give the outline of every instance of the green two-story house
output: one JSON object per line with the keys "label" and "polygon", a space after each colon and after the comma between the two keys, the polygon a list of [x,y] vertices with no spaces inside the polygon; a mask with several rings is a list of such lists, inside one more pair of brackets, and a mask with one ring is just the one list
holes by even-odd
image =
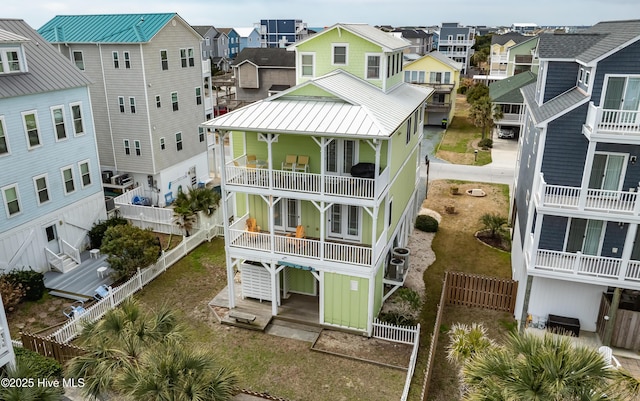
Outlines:
{"label": "green two-story house", "polygon": [[[237,296],[271,302],[273,317],[290,299],[304,297],[317,316],[318,324],[371,333],[373,320],[378,314],[386,297],[402,285],[410,263],[408,257],[396,258],[398,249],[406,246],[420,202],[417,189],[424,108],[434,89],[403,83],[402,52],[410,43],[364,24],[337,24],[316,35],[289,47],[296,55],[296,86],[263,100],[206,122],[202,126],[216,131],[228,145],[227,152],[218,152],[223,164],[221,189],[225,208],[224,228],[230,309],[235,309]],[[235,294],[234,279],[240,271],[240,294]]]}

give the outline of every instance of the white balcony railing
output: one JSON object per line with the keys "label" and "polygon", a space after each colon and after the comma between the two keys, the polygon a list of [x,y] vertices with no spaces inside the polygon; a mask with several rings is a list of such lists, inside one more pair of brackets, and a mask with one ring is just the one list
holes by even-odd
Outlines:
{"label": "white balcony railing", "polygon": [[600,256],[586,255],[581,252],[567,252],[534,248],[534,234],[530,233],[525,245],[524,259],[529,271],[536,275],[561,278],[576,281],[588,282],[601,285],[620,285],[621,282],[625,283],[625,287],[640,289],[640,261]]}
{"label": "white balcony railing", "polygon": [[250,232],[243,229],[229,228],[229,246],[252,250],[275,253],[275,254],[296,256],[321,261],[328,261],[351,264],[361,266],[371,266],[372,260],[372,249],[370,246],[354,245],[325,241],[321,241],[317,239],[298,238],[261,232]]}
{"label": "white balcony railing", "polygon": [[346,176],[324,175],[312,173],[296,172],[263,168],[249,168],[235,161],[231,164],[227,164],[225,168],[226,178],[226,185],[238,185],[248,187],[281,190],[286,191],[365,199],[374,199],[380,195],[389,182],[389,168],[385,169],[380,175],[377,181],[373,179]]}
{"label": "white balcony railing", "polygon": [[588,136],[594,135],[625,136],[636,137],[633,139],[640,139],[640,111],[616,110],[608,110],[596,106],[591,102],[589,105],[585,126],[585,133]]}
{"label": "white balcony railing", "polygon": [[467,46],[471,47],[475,44],[475,40],[452,40],[440,39],[439,41],[439,45],[442,46]]}
{"label": "white balcony railing", "polygon": [[593,211],[611,214],[617,213],[627,215],[640,216],[640,203],[638,200],[638,193],[630,191],[616,191],[547,184],[541,174],[538,190],[536,194],[540,206],[547,207],[572,209],[582,211]]}

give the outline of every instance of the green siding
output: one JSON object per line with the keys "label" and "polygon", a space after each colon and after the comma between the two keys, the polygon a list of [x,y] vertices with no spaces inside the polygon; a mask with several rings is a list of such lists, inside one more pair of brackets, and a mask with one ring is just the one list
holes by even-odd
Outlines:
{"label": "green siding", "polygon": [[[382,50],[380,46],[353,34],[343,29],[334,29],[326,32],[309,41],[298,46],[298,53],[305,52],[315,52],[315,76],[318,77],[326,74],[336,69],[341,69],[365,80],[366,53],[379,53],[382,57]],[[346,65],[333,65],[332,48],[332,43],[341,44],[346,43],[348,48]],[[382,88],[382,79],[366,81],[372,84]]]}
{"label": "green siding", "polygon": [[[324,317],[325,323],[361,330],[366,330],[368,321],[368,279],[364,278],[348,276],[335,273],[324,273]],[[355,281],[358,285],[357,290],[351,290],[351,281]]]}
{"label": "green siding", "polygon": [[373,317],[377,316],[381,310],[382,306],[383,291],[384,289],[383,283],[382,283],[384,271],[384,260],[379,266],[375,277],[374,300]]}
{"label": "green siding", "polygon": [[391,186],[390,193],[393,197],[393,202],[391,224],[387,233],[391,236],[399,222],[401,217],[405,210],[407,205],[409,202],[415,188],[416,170],[416,164],[418,149],[417,147],[416,149],[411,155],[406,156],[404,160],[408,160],[405,166],[398,174],[396,179]]}
{"label": "green siding", "polygon": [[286,267],[288,276],[289,291],[303,294],[312,295],[316,295],[314,289],[315,278],[310,271],[307,271],[299,269]]}
{"label": "green siding", "polygon": [[336,96],[312,84],[310,84],[294,90],[286,95],[288,96],[315,97],[326,97],[336,99]]}

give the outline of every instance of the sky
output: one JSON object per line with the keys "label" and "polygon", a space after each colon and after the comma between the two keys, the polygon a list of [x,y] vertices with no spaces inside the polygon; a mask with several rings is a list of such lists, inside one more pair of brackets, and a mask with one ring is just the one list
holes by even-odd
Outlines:
{"label": "sky", "polygon": [[439,25],[443,22],[457,22],[464,25],[508,26],[514,23],[535,23],[541,26],[561,26],[592,25],[600,21],[640,19],[640,5],[637,0],[525,0],[521,1],[467,0],[289,0],[77,0],[31,0],[27,2],[4,0],[0,12],[0,18],[23,18],[33,29],[38,29],[56,15],[133,13],[176,12],[191,25],[212,25],[218,27],[249,27],[263,19],[300,19],[310,27],[330,26],[336,23],[367,23],[371,25],[415,26],[430,26]]}

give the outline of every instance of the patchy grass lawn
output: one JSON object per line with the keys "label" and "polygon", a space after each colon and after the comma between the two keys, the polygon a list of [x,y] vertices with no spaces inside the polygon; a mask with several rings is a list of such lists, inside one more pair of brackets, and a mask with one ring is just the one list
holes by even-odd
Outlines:
{"label": "patchy grass lawn", "polygon": [[[508,213],[508,185],[466,182],[447,180],[430,181],[428,196],[422,206],[436,211],[442,215],[442,221],[432,243],[432,248],[436,255],[436,261],[425,271],[424,278],[426,289],[426,298],[421,315],[422,332],[419,355],[409,400],[418,401],[421,389],[427,362],[427,356],[437,312],[437,306],[440,299],[445,271],[450,270],[507,278],[511,277],[510,254],[493,249],[479,242],[473,235],[482,225],[479,220],[483,213],[498,213],[506,217]],[[457,382],[450,382],[451,376],[445,373],[445,379],[434,379],[440,383],[430,390],[428,399],[452,400],[451,394],[458,394]],[[452,371],[447,361],[439,355],[435,361],[434,370],[443,372]],[[479,198],[466,195],[465,190],[480,187],[487,193],[486,197]],[[445,317],[447,322],[464,321],[465,317],[447,309]],[[455,204],[456,214],[446,214],[443,207]],[[451,195],[450,190],[451,185],[459,188],[460,195]],[[447,341],[446,336],[440,336],[441,341]]]}
{"label": "patchy grass lawn", "polygon": [[[469,113],[469,107],[464,96],[460,95],[456,98],[456,113],[451,123],[448,127],[435,155],[439,158],[456,164],[471,165],[485,165],[491,163],[491,150],[481,150],[477,145],[481,137],[481,128],[475,127],[468,117]],[[474,151],[478,149],[477,159]]]}
{"label": "patchy grass lawn", "polygon": [[221,237],[197,248],[149,285],[137,296],[146,306],[155,307],[167,303],[178,310],[187,324],[190,338],[199,346],[210,351],[223,364],[237,369],[240,377],[240,387],[296,400],[392,400],[399,399],[407,372],[330,355],[310,350],[310,343],[278,337],[258,332],[222,325],[214,321],[206,304],[226,286],[224,242]]}

